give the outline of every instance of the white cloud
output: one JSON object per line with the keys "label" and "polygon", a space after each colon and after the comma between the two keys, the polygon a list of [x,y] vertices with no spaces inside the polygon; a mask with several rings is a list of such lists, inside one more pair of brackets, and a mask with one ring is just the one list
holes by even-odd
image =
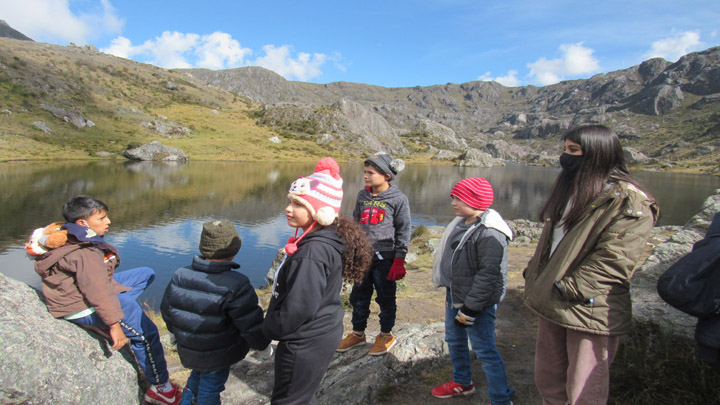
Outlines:
{"label": "white cloud", "polygon": [[291,55],[292,48],[287,45],[280,46],[266,45],[262,48],[266,54],[254,60],[245,59],[254,51],[248,48],[243,48],[238,41],[232,38],[230,34],[219,32],[201,36],[197,34],[165,31],[161,36],[137,46],[132,44],[130,40],[121,36],[112,40],[110,46],[100,51],[121,57],[139,60],[165,68],[195,68],[226,69],[250,65],[261,66],[274,71],[287,79],[308,80],[321,75],[321,67],[328,60],[337,62],[341,60],[340,54],[334,54],[331,58],[319,53],[312,54],[301,52],[295,56]]}
{"label": "white cloud", "polygon": [[68,0],[0,0],[0,10],[2,10],[2,18],[15,29],[35,40],[56,43],[64,43],[73,42],[79,45],[83,45],[94,39],[106,34],[113,35],[119,33],[124,25],[125,21],[117,16],[114,9],[108,0],[92,1],[87,3],[89,10],[76,14],[71,11]]}
{"label": "white cloud", "polygon": [[681,57],[688,53],[701,49],[706,45],[700,39],[700,34],[696,31],[687,31],[676,35],[673,37],[663,39],[653,42],[650,50],[643,55],[644,59],[660,57],[670,61],[676,61]]}
{"label": "white cloud", "polygon": [[277,47],[273,45],[265,45],[263,49],[266,55],[258,58],[252,64],[272,70],[288,79],[294,78],[303,81],[319,76],[322,72],[319,68],[326,62],[327,55],[316,53],[312,55],[300,51],[294,59],[290,54],[291,47],[287,45]]}
{"label": "white cloud", "polygon": [[492,77],[489,71],[485,73],[477,78],[480,80],[485,81],[494,81],[508,87],[516,87],[521,85],[521,81],[517,77],[518,72],[515,70],[509,70],[505,76]]}
{"label": "white cloud", "polygon": [[593,55],[594,50],[590,48],[584,47],[582,43],[576,43],[574,44],[563,44],[558,48],[562,53],[562,57],[555,59],[549,59],[541,58],[535,62],[530,63],[526,66],[531,69],[529,75],[534,78],[534,81],[541,85],[547,85],[559,82],[567,77],[595,73],[600,70],[598,61]]}
{"label": "white cloud", "polygon": [[211,69],[221,69],[231,67],[243,66],[245,56],[253,52],[248,48],[242,48],[239,42],[233,39],[230,34],[219,32],[214,33],[202,37],[200,43],[194,51],[198,58],[196,65]]}

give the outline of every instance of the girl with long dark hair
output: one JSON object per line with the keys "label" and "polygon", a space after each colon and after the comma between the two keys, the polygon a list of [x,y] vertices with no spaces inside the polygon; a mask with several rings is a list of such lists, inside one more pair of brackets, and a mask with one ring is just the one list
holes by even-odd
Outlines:
{"label": "girl with long dark hair", "polygon": [[525,305],[539,317],[535,362],[535,382],[545,404],[605,403],[608,397],[609,385],[609,368],[619,345],[619,337],[629,332],[631,324],[630,278],[646,247],[647,238],[659,215],[659,208],[653,197],[642,188],[629,172],[618,137],[613,131],[603,125],[589,125],[570,130],[563,136],[564,152],[560,158],[561,171],[540,214],[544,227],[535,252],[525,271]]}

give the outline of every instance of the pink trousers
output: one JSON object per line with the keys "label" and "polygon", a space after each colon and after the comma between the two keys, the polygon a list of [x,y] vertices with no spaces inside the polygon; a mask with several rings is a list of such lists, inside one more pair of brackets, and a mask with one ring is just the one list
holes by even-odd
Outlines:
{"label": "pink trousers", "polygon": [[609,369],[617,350],[620,340],[620,336],[606,336],[571,330],[540,318],[539,322],[535,356],[535,382],[544,403],[549,405],[582,404],[606,404],[609,392]]}

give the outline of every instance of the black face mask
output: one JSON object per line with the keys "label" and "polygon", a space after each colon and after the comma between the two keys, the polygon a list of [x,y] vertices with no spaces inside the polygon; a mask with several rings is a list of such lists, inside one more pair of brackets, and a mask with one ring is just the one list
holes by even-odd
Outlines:
{"label": "black face mask", "polygon": [[574,177],[581,165],[583,155],[573,155],[566,153],[564,153],[560,156],[559,161],[560,165],[565,173],[569,176]]}

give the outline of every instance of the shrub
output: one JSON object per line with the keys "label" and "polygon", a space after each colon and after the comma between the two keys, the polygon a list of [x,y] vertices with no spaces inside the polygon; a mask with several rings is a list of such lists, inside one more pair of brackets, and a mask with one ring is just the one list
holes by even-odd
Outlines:
{"label": "shrub", "polygon": [[621,345],[611,368],[610,396],[609,403],[620,404],[701,404],[717,403],[720,394],[720,375],[716,374],[710,367],[696,357],[694,341],[690,338],[681,338],[661,329],[657,325],[646,322],[635,322],[629,338]]}

